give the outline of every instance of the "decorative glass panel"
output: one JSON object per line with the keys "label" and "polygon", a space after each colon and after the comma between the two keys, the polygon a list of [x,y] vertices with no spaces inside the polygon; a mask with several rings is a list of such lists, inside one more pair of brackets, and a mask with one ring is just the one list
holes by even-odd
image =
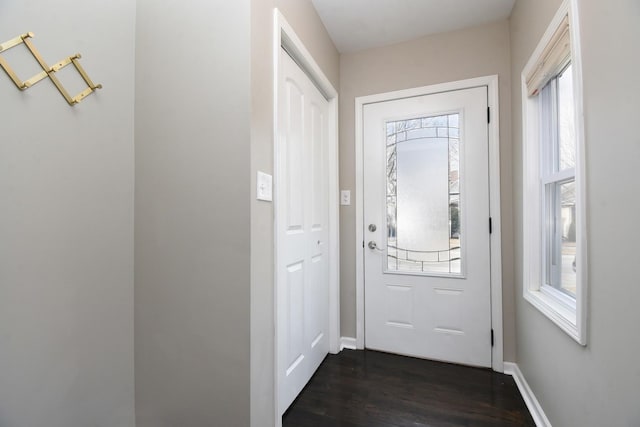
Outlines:
{"label": "decorative glass panel", "polygon": [[436,274],[461,274],[460,160],[459,155],[459,114],[452,114],[390,122],[386,122],[387,148],[387,177],[386,190],[387,212],[387,271],[402,272],[420,272]]}

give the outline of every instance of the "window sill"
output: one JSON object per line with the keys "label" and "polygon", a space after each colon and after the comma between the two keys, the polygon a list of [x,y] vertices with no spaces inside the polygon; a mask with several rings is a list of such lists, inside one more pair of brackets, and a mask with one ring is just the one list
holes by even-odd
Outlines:
{"label": "window sill", "polygon": [[525,290],[524,294],[524,298],[559,327],[572,338],[581,345],[586,345],[580,334],[577,324],[577,318],[576,311],[568,308],[567,306],[551,296],[541,291]]}

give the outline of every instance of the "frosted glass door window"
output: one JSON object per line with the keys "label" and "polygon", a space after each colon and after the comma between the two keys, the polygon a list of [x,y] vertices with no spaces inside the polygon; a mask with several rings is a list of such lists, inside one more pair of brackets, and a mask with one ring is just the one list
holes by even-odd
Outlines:
{"label": "frosted glass door window", "polygon": [[459,134],[459,113],[438,116],[386,122],[387,152],[386,191],[387,213],[387,271],[461,275],[460,177]]}

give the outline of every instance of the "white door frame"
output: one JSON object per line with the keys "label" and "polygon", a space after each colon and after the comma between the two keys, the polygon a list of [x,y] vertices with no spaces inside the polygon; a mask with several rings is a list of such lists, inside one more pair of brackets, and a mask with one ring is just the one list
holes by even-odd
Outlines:
{"label": "white door frame", "polygon": [[364,254],[364,209],[363,190],[364,186],[363,143],[363,109],[366,104],[374,103],[483,86],[488,86],[488,105],[491,110],[489,128],[489,181],[490,215],[492,219],[492,232],[490,236],[491,258],[491,319],[494,336],[494,345],[492,349],[492,370],[500,372],[504,372],[503,349],[502,282],[501,232],[499,121],[499,108],[498,75],[488,76],[391,92],[359,97],[355,99],[356,192],[356,313],[357,317],[356,330],[356,349],[365,349]]}
{"label": "white door frame", "polygon": [[[338,148],[338,93],[313,58],[280,11],[276,8],[274,12],[274,43],[273,47],[274,81],[274,114],[273,118],[274,128],[273,138],[274,142],[274,192],[277,192],[279,178],[275,172],[278,168],[278,153],[281,148],[278,142],[279,131],[278,126],[279,90],[280,50],[283,47],[308,76],[328,101],[329,107],[328,123],[329,127],[328,145],[329,171],[328,182],[329,204],[329,234],[328,249],[329,271],[329,352],[335,354],[340,351],[340,300],[339,277],[339,219]],[[279,374],[281,366],[278,344],[278,326],[276,322],[275,327],[274,355],[275,369],[275,401],[276,427],[280,427],[283,423],[279,409]],[[274,204],[274,258],[277,266],[278,241],[277,218],[279,206]],[[278,280],[277,273],[278,269],[274,268],[274,314],[277,322]],[[276,194],[273,200],[277,200]]]}

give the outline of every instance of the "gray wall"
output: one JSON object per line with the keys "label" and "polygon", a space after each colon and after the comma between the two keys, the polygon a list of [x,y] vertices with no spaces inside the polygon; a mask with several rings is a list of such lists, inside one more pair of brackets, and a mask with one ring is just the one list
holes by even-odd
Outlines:
{"label": "gray wall", "polygon": [[521,102],[519,78],[521,71],[559,5],[557,0],[518,0],[511,21],[513,96],[514,184],[517,297],[517,332],[518,364],[554,427],[640,426],[640,407],[638,403],[640,337],[638,333],[640,290],[637,271],[637,244],[640,234],[634,220],[640,217],[640,186],[636,171],[640,152],[640,137],[635,127],[640,106],[640,58],[637,54],[640,37],[640,3],[634,0],[607,2],[589,0],[579,1],[584,82],[586,149],[589,273],[588,346],[581,347],[522,298],[522,194],[522,141]]}
{"label": "gray wall", "polygon": [[[3,71],[0,75],[0,427],[134,427],[133,338],[133,192],[134,186],[133,109],[135,4],[128,0],[112,0],[106,8],[100,0],[70,1],[4,0],[0,1],[0,43],[32,30],[36,36],[33,42],[50,65],[79,51],[83,56],[81,62],[95,82],[103,84],[105,88],[74,107],[69,106],[50,81],[44,81],[21,93]],[[2,54],[20,71],[24,80],[40,69],[33,60],[27,61],[26,50],[18,47]],[[80,79],[69,68],[61,72],[61,78],[75,93]]]}
{"label": "gray wall", "polygon": [[219,1],[191,1],[188,8],[180,1],[138,0],[137,5],[136,75],[136,177],[135,256],[136,410],[138,427],[249,426],[250,280],[249,276],[250,228],[249,180],[250,176],[250,17],[249,0]]}
{"label": "gray wall", "polygon": [[357,196],[355,192],[355,97],[390,91],[496,74],[499,75],[500,107],[502,218],[504,341],[504,360],[515,360],[513,263],[512,193],[510,105],[511,76],[509,54],[509,28],[507,20],[496,23],[459,31],[430,36],[394,45],[341,56],[340,75],[340,188],[352,190],[352,206],[341,206],[341,327],[343,336],[355,337],[356,329],[355,252],[355,201]]}
{"label": "gray wall", "polygon": [[339,86],[339,55],[312,5],[311,0],[251,0],[251,49],[252,53],[251,72],[252,97],[251,134],[251,426],[264,427],[272,425],[275,419],[274,406],[274,280],[273,204],[255,200],[255,177],[258,170],[273,174],[273,8],[278,7],[337,90]]}

